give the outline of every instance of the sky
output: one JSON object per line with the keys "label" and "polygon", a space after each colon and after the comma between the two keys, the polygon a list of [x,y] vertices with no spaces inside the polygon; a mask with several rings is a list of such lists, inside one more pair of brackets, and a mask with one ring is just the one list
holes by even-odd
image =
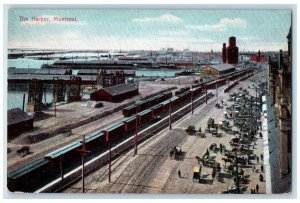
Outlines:
{"label": "sky", "polygon": [[[237,45],[240,51],[277,51],[280,49],[287,50],[287,41],[286,37],[291,25],[291,10],[146,10],[136,10],[116,9],[112,10],[98,9],[49,10],[45,9],[10,9],[8,16],[8,48],[64,49],[73,49],[138,50],[157,50],[163,48],[173,48],[178,50],[189,49],[195,51],[221,51],[223,43],[228,43],[229,36],[235,36],[237,39]],[[54,17],[76,17],[76,21],[53,21]],[[51,22],[39,22],[31,21],[31,17],[48,17]],[[20,16],[27,17],[29,21],[20,21]]]}

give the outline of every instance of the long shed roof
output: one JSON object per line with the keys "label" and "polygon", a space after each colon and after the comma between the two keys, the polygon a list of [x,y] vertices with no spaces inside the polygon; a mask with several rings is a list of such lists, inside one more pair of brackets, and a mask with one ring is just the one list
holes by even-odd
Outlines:
{"label": "long shed roof", "polygon": [[128,93],[129,92],[131,92],[137,90],[137,87],[133,84],[120,84],[122,85],[117,85],[109,87],[103,88],[103,90],[113,96],[116,96]]}

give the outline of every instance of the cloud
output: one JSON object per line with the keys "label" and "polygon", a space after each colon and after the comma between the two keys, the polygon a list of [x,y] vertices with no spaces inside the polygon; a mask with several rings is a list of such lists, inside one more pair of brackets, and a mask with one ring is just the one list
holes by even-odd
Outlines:
{"label": "cloud", "polygon": [[175,31],[161,30],[163,31],[159,31],[158,34],[161,36],[177,36],[175,37],[182,36],[187,36],[188,34],[188,32],[184,31]]}
{"label": "cloud", "polygon": [[180,18],[171,14],[165,14],[163,15],[162,15],[158,17],[150,17],[140,18],[136,18],[132,19],[133,22],[144,23],[154,22],[161,23],[180,23],[184,21]]}
{"label": "cloud", "polygon": [[[44,26],[48,24],[55,25],[53,24],[58,25],[71,26],[75,25],[79,26],[86,25],[87,23],[83,21],[79,21],[78,19],[75,21],[57,21],[53,18],[65,18],[61,16],[44,15],[40,15],[42,16],[35,16],[36,19],[44,19],[39,21],[32,20],[30,17],[28,21],[20,21],[21,25],[24,26],[29,25],[40,26]],[[74,17],[70,17],[68,18],[72,18]]]}
{"label": "cloud", "polygon": [[233,19],[227,18],[222,18],[224,19],[220,19],[220,20],[218,23],[214,24],[194,25],[186,26],[189,28],[198,30],[203,31],[225,31],[229,28],[246,28],[247,23],[246,22],[246,21],[240,18],[231,18]]}

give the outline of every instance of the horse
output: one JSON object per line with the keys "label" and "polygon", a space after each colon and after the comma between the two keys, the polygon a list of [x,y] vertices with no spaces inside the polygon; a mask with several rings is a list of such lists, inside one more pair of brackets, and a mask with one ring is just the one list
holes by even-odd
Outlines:
{"label": "horse", "polygon": [[225,167],[227,163],[227,162],[232,163],[233,162],[232,159],[228,158],[222,158],[222,159],[225,163]]}
{"label": "horse", "polygon": [[203,164],[203,159],[198,156],[195,156],[195,158],[197,159],[199,166],[202,161]]}

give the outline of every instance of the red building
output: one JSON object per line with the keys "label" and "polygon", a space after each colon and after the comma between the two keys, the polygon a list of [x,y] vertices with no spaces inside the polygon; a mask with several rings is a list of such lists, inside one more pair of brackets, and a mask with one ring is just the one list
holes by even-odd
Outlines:
{"label": "red building", "polygon": [[92,100],[99,101],[116,102],[120,102],[126,99],[133,97],[133,96],[138,95],[138,89],[136,85],[132,84],[120,84],[122,85],[117,85],[100,89],[94,92],[90,95],[90,99]]}
{"label": "red building", "polygon": [[236,47],[236,38],[232,36],[232,37],[229,38],[229,45],[226,50],[227,62],[229,64],[237,64],[238,62],[238,47]]}
{"label": "red building", "polygon": [[222,54],[223,63],[227,63],[227,59],[226,50],[226,43],[223,43]]}
{"label": "red building", "polygon": [[233,64],[237,64],[238,62],[238,47],[236,45],[236,38],[232,36],[232,37],[229,38],[229,45],[226,49],[226,43],[223,43],[222,54],[223,63]]}
{"label": "red building", "polygon": [[250,61],[255,62],[267,62],[268,61],[266,56],[265,55],[261,55],[260,49],[258,52],[258,55],[251,55],[250,57]]}

